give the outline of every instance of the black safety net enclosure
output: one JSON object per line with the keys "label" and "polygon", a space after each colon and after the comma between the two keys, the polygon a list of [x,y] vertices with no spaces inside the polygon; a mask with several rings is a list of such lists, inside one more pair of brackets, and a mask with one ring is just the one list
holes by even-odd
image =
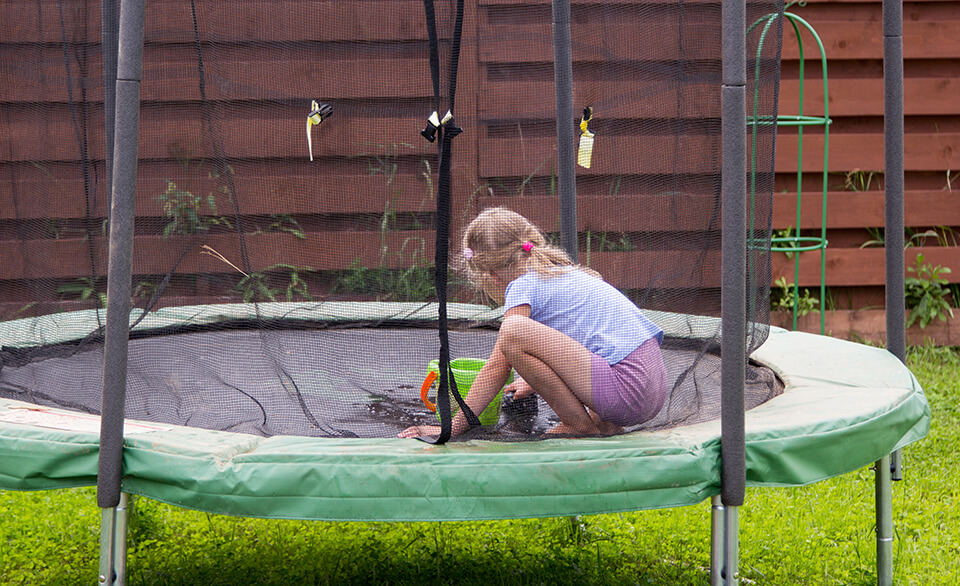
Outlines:
{"label": "black safety net enclosure", "polygon": [[[440,361],[441,329],[447,330],[454,378],[461,393],[470,387],[469,360],[489,357],[503,315],[464,278],[460,237],[463,227],[481,210],[499,205],[525,215],[558,243],[572,237],[580,264],[598,271],[667,332],[663,347],[671,392],[657,416],[627,431],[693,424],[719,418],[721,237],[721,3],[717,0],[573,0],[568,23],[573,118],[558,114],[559,81],[551,1],[483,0],[422,2],[417,0],[155,0],[146,4],[128,357],[125,414],[130,419],[267,436],[391,437],[411,425],[436,424],[437,391],[427,378]],[[0,398],[91,413],[101,412],[110,216],[114,59],[104,41],[101,2],[84,0],[9,0],[0,7]],[[782,2],[747,2],[747,287],[747,354],[765,341],[769,326],[770,238]],[[544,401],[513,404],[506,397],[468,438],[535,440],[559,422]],[[558,142],[574,145],[576,233],[562,233],[561,197],[571,165],[558,163]],[[747,370],[747,409],[782,392],[771,370],[751,364]],[[449,232],[447,262],[437,272],[437,232]]]}

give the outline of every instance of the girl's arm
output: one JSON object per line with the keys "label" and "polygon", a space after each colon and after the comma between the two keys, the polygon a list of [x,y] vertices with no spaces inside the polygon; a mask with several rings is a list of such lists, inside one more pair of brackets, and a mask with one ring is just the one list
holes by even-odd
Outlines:
{"label": "girl's arm", "polygon": [[[511,366],[500,349],[499,339],[487,361],[480,371],[465,399],[466,403],[475,414],[479,415],[491,402],[504,386],[510,373]],[[469,426],[463,413],[459,411],[452,421],[452,435],[457,435],[467,430]],[[520,305],[505,312],[505,316],[518,315],[529,317],[530,311],[530,305]]]}
{"label": "girl's arm", "polygon": [[[479,415],[490,403],[496,395],[504,386],[509,375],[511,366],[501,351],[500,352],[499,338],[489,358],[480,371],[465,399],[466,403],[475,414]],[[400,433],[398,437],[407,438],[438,433],[438,426],[413,426]],[[469,425],[462,411],[457,413],[452,422],[452,435],[456,436],[467,430]],[[509,309],[504,315],[524,315],[528,317],[530,312],[530,305],[523,305]]]}

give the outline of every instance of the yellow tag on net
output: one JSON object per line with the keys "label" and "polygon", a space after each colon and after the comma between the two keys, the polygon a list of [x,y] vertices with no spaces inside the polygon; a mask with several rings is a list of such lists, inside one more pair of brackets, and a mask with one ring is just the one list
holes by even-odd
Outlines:
{"label": "yellow tag on net", "polygon": [[594,141],[594,134],[588,130],[588,123],[592,118],[592,108],[588,107],[584,109],[583,117],[580,123],[580,127],[581,133],[578,151],[577,164],[585,168],[590,168],[591,164]]}
{"label": "yellow tag on net", "polygon": [[577,164],[585,168],[590,168],[592,156],[594,140],[594,135],[591,133],[583,133],[580,138],[577,161]]}
{"label": "yellow tag on net", "polygon": [[313,161],[312,146],[312,136],[311,129],[314,124],[311,118],[308,117],[306,124],[306,134],[307,138],[310,161]]}

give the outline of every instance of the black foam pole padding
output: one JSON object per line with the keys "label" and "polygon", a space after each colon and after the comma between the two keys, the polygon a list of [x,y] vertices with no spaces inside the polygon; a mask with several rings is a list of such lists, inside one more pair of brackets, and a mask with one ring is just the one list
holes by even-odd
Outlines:
{"label": "black foam pole padding", "polygon": [[902,5],[900,1],[883,0],[884,129],[885,157],[884,182],[885,198],[886,348],[903,362],[906,355],[905,311],[904,206],[904,134]]}
{"label": "black foam pole padding", "polygon": [[97,502],[102,509],[119,505],[121,486],[124,414],[130,306],[139,132],[139,110],[145,13],[143,0],[124,0],[120,10],[118,73],[116,99],[116,121],[113,178],[113,194],[111,198],[106,320],[104,354],[102,407],[97,489]]}
{"label": "black foam pole padding", "polygon": [[577,214],[576,199],[576,123],[573,106],[571,34],[570,25],[570,0],[553,0],[552,6],[553,18],[554,64],[556,113],[557,155],[557,174],[560,216],[561,245],[576,264],[578,260]]}
{"label": "black foam pole padding", "polygon": [[104,127],[106,178],[106,187],[105,192],[108,198],[112,196],[112,180],[115,126],[115,106],[117,71],[117,61],[119,37],[119,11],[118,0],[101,0],[101,19],[102,23],[101,36],[101,48],[103,67]]}
{"label": "black foam pole padding", "polygon": [[745,48],[746,14],[744,0],[724,2],[722,6],[723,52],[721,98],[721,131],[722,151],[721,174],[722,221],[721,364],[721,499],[726,506],[741,506],[745,495],[745,471],[744,390],[746,366],[746,264],[747,260],[746,239],[747,192],[746,123],[746,52]]}
{"label": "black foam pole padding", "polygon": [[744,0],[723,1],[721,18],[722,50],[722,84],[726,86],[745,86],[747,78],[746,65],[746,4]]}

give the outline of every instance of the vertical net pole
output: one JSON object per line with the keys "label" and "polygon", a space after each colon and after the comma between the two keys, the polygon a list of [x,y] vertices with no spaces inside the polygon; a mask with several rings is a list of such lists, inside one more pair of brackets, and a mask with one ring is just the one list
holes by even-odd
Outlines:
{"label": "vertical net pole", "polygon": [[576,202],[576,171],[575,122],[573,110],[572,67],[570,20],[571,11],[569,0],[553,0],[552,6],[553,22],[554,62],[557,140],[557,174],[560,215],[561,244],[574,262],[578,262],[577,217]]}
{"label": "vertical net pole", "polygon": [[112,181],[115,125],[115,103],[117,68],[119,13],[118,0],[102,0],[101,7],[102,16],[101,47],[103,66],[103,91],[106,189],[105,193],[109,196],[112,192]]}
{"label": "vertical net pole", "polygon": [[139,109],[145,11],[143,0],[125,0],[120,9],[116,93],[116,124],[110,222],[106,328],[105,333],[100,444],[97,491],[98,506],[103,510],[101,533],[100,584],[122,584],[125,578],[116,571],[124,566],[118,555],[117,543],[124,538],[117,533],[126,525],[122,514],[118,514],[117,508],[121,500],[121,485],[124,413],[127,367],[127,351],[132,274],[132,259],[139,135]]}
{"label": "vertical net pole", "polygon": [[722,155],[721,173],[722,221],[721,313],[722,325],[721,352],[721,494],[725,515],[723,579],[725,584],[738,584],[738,507],[743,503],[745,490],[744,392],[746,356],[746,217],[747,205],[746,182],[746,6],[744,0],[722,2],[722,48],[721,125]]}
{"label": "vertical net pole", "polygon": [[905,309],[904,286],[905,275],[904,248],[904,177],[903,146],[904,121],[903,100],[903,67],[902,6],[900,2],[892,0],[883,0],[884,93],[885,183],[886,324],[886,348],[901,360],[905,361]]}
{"label": "vertical net pole", "polygon": [[[894,0],[883,0],[884,100],[885,188],[886,347],[904,363],[906,355],[905,313],[904,204],[904,145],[902,3]],[[893,520],[891,480],[900,478],[900,452],[896,451],[890,456],[885,457],[876,463],[877,568],[879,585],[893,584]]]}

